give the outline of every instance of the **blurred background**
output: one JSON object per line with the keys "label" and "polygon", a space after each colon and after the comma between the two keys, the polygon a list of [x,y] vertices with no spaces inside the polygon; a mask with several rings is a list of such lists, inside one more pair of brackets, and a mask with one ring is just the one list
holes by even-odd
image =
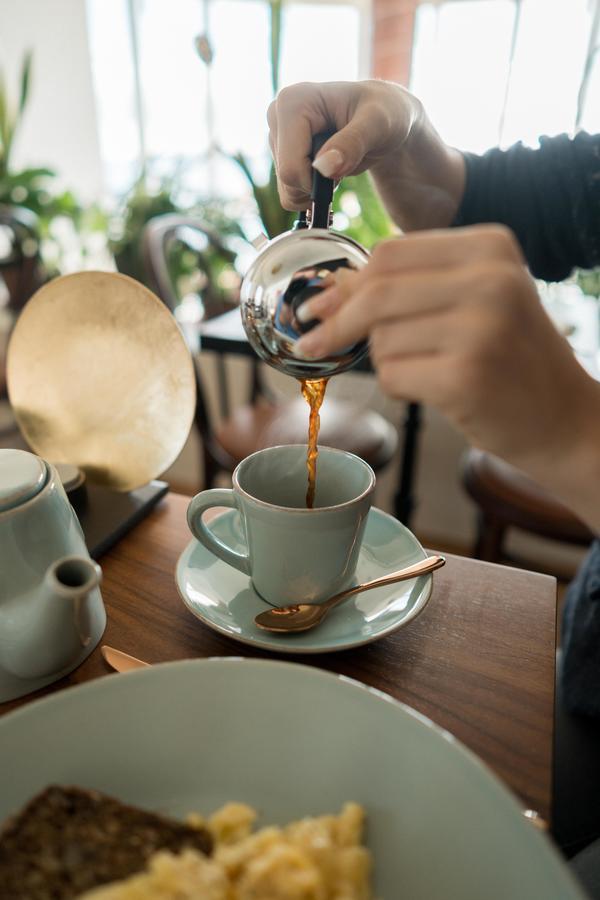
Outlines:
{"label": "blurred background", "polygon": [[[0,341],[5,341],[23,303],[43,279],[83,269],[118,269],[156,288],[140,243],[148,221],[169,214],[202,221],[205,236],[190,231],[164,251],[172,295],[165,299],[191,340],[215,429],[224,415],[219,401],[219,377],[227,376],[232,405],[243,402],[254,372],[249,360],[215,357],[202,351],[196,328],[204,319],[235,307],[240,277],[254,253],[251,242],[261,231],[272,236],[290,227],[291,219],[278,204],[267,143],[266,108],[279,87],[298,81],[349,80],[374,76],[400,82],[418,94],[445,141],[475,153],[521,141],[534,147],[540,135],[600,129],[600,3],[595,0],[285,0],[0,0]],[[426,409],[417,453],[416,507],[411,526],[428,544],[471,553],[480,512],[461,483],[462,439],[435,413]],[[566,285],[539,285],[544,300],[587,366],[598,366],[598,273],[576,273]],[[346,181],[336,193],[334,225],[369,247],[394,232],[365,175]],[[570,542],[550,542],[514,528],[507,545],[541,569],[569,571],[582,552]],[[333,380],[328,394],[375,409],[401,430],[405,409],[381,397],[373,378],[351,373]],[[181,457],[167,475],[173,487],[190,494],[206,483],[199,434],[194,430]],[[380,475],[377,504],[391,511],[400,466],[397,458]],[[276,396],[294,396],[298,386],[268,371],[261,375]],[[3,446],[10,445],[11,415],[5,399],[0,422]]]}

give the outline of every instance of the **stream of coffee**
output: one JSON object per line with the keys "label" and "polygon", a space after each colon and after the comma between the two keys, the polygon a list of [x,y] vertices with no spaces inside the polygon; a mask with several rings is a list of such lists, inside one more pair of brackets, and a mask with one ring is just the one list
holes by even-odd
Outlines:
{"label": "stream of coffee", "polygon": [[312,509],[314,505],[316,482],[316,471],[318,451],[318,439],[320,423],[320,417],[319,413],[324,397],[328,379],[324,378],[315,380],[305,379],[301,381],[301,391],[310,408],[308,444],[307,456],[308,484],[306,499],[307,508]]}

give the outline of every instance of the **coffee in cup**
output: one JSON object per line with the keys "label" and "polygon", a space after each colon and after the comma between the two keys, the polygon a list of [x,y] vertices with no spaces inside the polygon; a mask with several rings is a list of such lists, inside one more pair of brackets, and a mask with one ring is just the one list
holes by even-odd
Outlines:
{"label": "coffee in cup", "polygon": [[[243,460],[233,472],[233,489],[214,489],[201,492],[191,501],[188,511],[188,524],[194,536],[217,557],[250,576],[255,590],[272,605],[283,606],[297,602],[321,602],[352,584],[362,540],[375,486],[375,475],[370,466],[357,456],[346,451],[325,447],[319,448],[319,463],[313,509],[306,508],[306,445],[286,445],[260,450]],[[238,553],[219,539],[201,517],[210,508],[224,506],[238,510],[247,542],[247,553]]]}

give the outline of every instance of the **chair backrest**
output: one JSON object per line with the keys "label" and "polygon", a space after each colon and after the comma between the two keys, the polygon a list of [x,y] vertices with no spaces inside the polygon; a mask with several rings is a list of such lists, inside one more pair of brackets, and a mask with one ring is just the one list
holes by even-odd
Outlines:
{"label": "chair backrest", "polygon": [[[233,262],[235,256],[212,227],[198,218],[176,214],[165,214],[152,218],[144,227],[141,237],[141,253],[148,285],[175,315],[194,356],[194,367],[197,391],[195,422],[203,441],[204,461],[209,485],[220,465],[219,450],[215,443],[209,408],[201,380],[196,352],[199,346],[197,330],[188,326],[177,313],[183,297],[178,279],[189,282],[195,294],[201,298],[202,308],[201,320],[214,317],[239,304],[239,296],[236,284],[229,292],[220,289],[215,280],[219,267],[214,263]],[[217,370],[220,395],[227,396],[226,375],[223,360],[219,359]]]}
{"label": "chair backrest", "polygon": [[149,285],[174,313],[181,300],[182,289],[178,281],[188,281],[201,299],[203,307],[203,318],[211,318],[238,304],[236,284],[229,290],[222,289],[217,282],[217,276],[225,261],[233,262],[235,255],[211,226],[198,218],[176,214],[166,214],[152,218],[144,227],[141,238],[142,258]]}
{"label": "chair backrest", "polygon": [[34,213],[25,208],[0,205],[0,272],[9,296],[8,305],[13,312],[19,313],[29,298],[46,280],[41,261],[38,221]]}

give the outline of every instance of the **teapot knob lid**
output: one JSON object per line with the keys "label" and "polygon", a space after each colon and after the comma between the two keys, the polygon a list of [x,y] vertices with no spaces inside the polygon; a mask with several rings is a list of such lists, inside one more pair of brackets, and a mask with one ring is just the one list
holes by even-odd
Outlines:
{"label": "teapot knob lid", "polygon": [[19,449],[0,449],[0,513],[13,509],[25,503],[39,493],[45,485],[48,471],[45,463],[32,453]]}

